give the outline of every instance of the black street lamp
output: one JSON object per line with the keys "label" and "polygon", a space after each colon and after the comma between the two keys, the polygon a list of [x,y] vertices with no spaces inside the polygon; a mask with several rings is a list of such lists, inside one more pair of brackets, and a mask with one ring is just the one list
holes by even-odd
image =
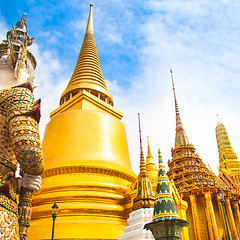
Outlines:
{"label": "black street lamp", "polygon": [[229,228],[227,220],[225,207],[224,202],[225,202],[224,198],[225,194],[223,190],[219,187],[218,191],[217,195],[218,193],[218,197],[222,206],[223,211],[224,215],[225,223],[227,231],[228,239],[229,240],[231,240]]}
{"label": "black street lamp", "polygon": [[52,236],[51,240],[54,240],[54,234],[55,220],[57,216],[58,211],[58,207],[55,201],[52,207],[52,216],[53,220],[52,231]]}

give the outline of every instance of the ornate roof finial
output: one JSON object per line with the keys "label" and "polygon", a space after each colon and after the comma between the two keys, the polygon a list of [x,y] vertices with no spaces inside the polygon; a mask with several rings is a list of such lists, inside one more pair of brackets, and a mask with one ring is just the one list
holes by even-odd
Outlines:
{"label": "ornate roof finial", "polygon": [[179,112],[176,96],[175,89],[173,77],[173,72],[171,68],[170,70],[171,76],[172,84],[174,95],[175,107],[176,113],[180,113]]}
{"label": "ornate roof finial", "polygon": [[146,176],[144,175],[148,174],[146,173],[146,169],[144,157],[142,145],[141,129],[140,120],[140,113],[138,113],[139,128],[139,132],[140,146],[140,175]]}
{"label": "ornate roof finial", "polygon": [[217,116],[218,123],[220,123],[220,119],[218,113]]}
{"label": "ornate roof finial", "polygon": [[90,4],[90,9],[88,21],[86,31],[86,35],[88,33],[92,33],[93,34],[94,33],[93,22],[93,12],[92,14],[93,10],[92,11],[93,7],[93,4]]}
{"label": "ornate roof finial", "polygon": [[180,115],[179,111],[176,97],[175,88],[174,84],[173,77],[172,69],[170,69],[172,83],[174,95],[175,108],[176,116],[176,130],[175,143],[175,147],[185,146],[185,145],[189,144],[187,137],[184,130],[183,125],[181,121]]}
{"label": "ornate roof finial", "polygon": [[140,118],[140,113],[138,113],[139,129],[139,133],[140,143],[140,152],[143,152],[142,143],[141,131]]}

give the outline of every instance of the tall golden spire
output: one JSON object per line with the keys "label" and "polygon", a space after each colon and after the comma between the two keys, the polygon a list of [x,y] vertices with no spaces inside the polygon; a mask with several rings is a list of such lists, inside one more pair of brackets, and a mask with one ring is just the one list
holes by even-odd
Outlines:
{"label": "tall golden spire", "polygon": [[170,70],[171,76],[173,89],[175,105],[176,117],[176,127],[175,144],[175,148],[178,147],[185,146],[189,144],[189,142],[183,127],[183,125],[181,121],[180,115],[177,102],[175,90],[173,78],[172,69]]}
{"label": "tall golden spire", "polygon": [[139,124],[140,147],[140,172],[138,176],[137,191],[137,198],[136,196],[133,200],[133,211],[143,208],[149,208],[154,206],[154,203],[155,197],[153,196],[151,182],[148,176],[146,169],[143,152],[142,147],[141,129],[140,124],[140,114],[138,114]]}
{"label": "tall golden spire", "polygon": [[61,97],[60,104],[62,104],[79,92],[84,89],[111,105],[113,105],[112,97],[108,90],[104,79],[101,70],[98,56],[94,38],[93,19],[93,4],[90,4],[90,10],[88,22],[85,35],[79,56],[73,73],[68,85],[66,89],[63,93]]}

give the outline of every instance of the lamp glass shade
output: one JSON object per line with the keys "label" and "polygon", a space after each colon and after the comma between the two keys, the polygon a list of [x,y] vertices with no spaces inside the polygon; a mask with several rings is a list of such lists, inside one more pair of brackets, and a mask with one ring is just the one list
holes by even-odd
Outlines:
{"label": "lamp glass shade", "polygon": [[56,203],[55,201],[52,207],[52,214],[57,214],[58,212],[58,207]]}

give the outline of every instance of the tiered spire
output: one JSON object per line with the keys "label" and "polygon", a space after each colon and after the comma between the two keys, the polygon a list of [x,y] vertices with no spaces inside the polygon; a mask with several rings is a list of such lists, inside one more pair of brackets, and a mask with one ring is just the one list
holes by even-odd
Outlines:
{"label": "tiered spire", "polygon": [[219,158],[220,167],[220,171],[224,170],[233,180],[233,181],[239,185],[240,185],[240,162],[239,162],[236,154],[233,148],[226,129],[224,125],[218,120],[218,123],[216,127],[216,136],[218,148]]}
{"label": "tiered spire", "polygon": [[140,114],[138,114],[139,124],[140,147],[140,172],[138,176],[137,191],[137,197],[133,199],[133,210],[137,210],[141,208],[149,208],[154,206],[154,202],[155,198],[152,192],[152,189],[151,182],[147,174],[145,163],[142,146],[141,130],[140,121]]}
{"label": "tiered spire", "polygon": [[176,128],[175,143],[175,147],[179,147],[184,146],[189,144],[189,142],[183,127],[183,125],[181,121],[180,115],[177,102],[175,90],[173,78],[172,68],[170,71],[171,75],[173,89],[175,105],[176,119]]}
{"label": "tiered spire", "polygon": [[63,93],[61,97],[60,103],[63,103],[69,99],[74,95],[83,90],[86,90],[111,105],[113,105],[112,97],[108,90],[102,74],[94,38],[93,19],[93,15],[92,11],[93,5],[91,3],[89,17],[85,35],[79,56],[77,61],[76,66],[68,85],[66,89]]}
{"label": "tiered spire", "polygon": [[169,161],[168,164],[169,170],[167,174],[170,180],[173,180],[176,187],[177,187],[179,194],[189,193],[195,189],[201,190],[207,187],[211,188],[216,186],[216,177],[213,172],[208,169],[205,164],[199,156],[199,155],[195,153],[195,149],[193,144],[189,144],[189,142],[183,127],[180,116],[177,103],[173,78],[172,70],[170,70],[173,88],[175,104],[176,116],[176,126],[175,147],[172,151],[172,161]]}
{"label": "tiered spire", "polygon": [[178,219],[177,211],[176,208],[168,182],[166,174],[164,165],[162,159],[161,153],[159,148],[158,153],[158,157],[159,167],[158,178],[156,196],[154,207],[154,210],[153,221],[156,221],[166,219],[174,219],[172,218]]}
{"label": "tiered spire", "polygon": [[234,157],[237,157],[236,153],[235,153],[230,140],[226,129],[224,125],[223,125],[219,120],[218,123],[215,130],[216,130],[216,136],[218,148],[219,154],[220,154],[222,150],[227,148],[228,149],[228,153],[230,153],[234,155]]}

